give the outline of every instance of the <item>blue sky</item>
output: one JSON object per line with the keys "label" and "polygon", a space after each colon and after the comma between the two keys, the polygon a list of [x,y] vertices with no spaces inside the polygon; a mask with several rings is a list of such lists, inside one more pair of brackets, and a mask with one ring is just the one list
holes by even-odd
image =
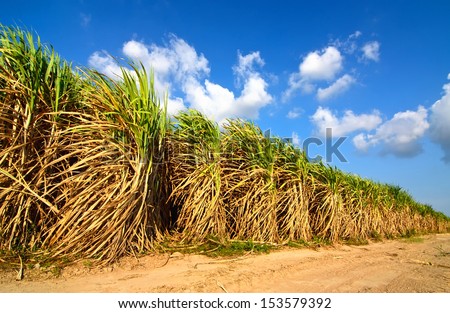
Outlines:
{"label": "blue sky", "polygon": [[[333,164],[343,169],[377,181],[400,185],[407,190],[419,201],[429,204],[450,216],[450,36],[450,1],[213,1],[135,1],[26,1],[16,0],[1,8],[0,24],[17,25],[37,32],[43,42],[52,44],[57,52],[76,66],[90,66],[110,75],[118,73],[112,57],[137,60],[154,69],[157,86],[161,93],[169,92],[169,108],[172,113],[185,108],[197,108],[220,123],[231,116],[251,119],[263,129],[279,136],[292,138],[298,146],[312,136],[322,138],[326,128],[332,128],[334,142],[341,136],[347,138],[339,149],[348,162],[341,162],[334,157]],[[325,156],[324,146],[310,148],[311,157],[317,154]]]}

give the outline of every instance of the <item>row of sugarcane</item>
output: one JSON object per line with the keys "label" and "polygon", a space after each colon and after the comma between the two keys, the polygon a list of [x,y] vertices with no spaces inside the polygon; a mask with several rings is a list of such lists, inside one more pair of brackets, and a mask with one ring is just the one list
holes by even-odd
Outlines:
{"label": "row of sugarcane", "polygon": [[131,64],[122,68],[121,77],[108,77],[90,69],[80,69],[61,59],[51,46],[43,44],[36,35],[15,27],[0,26],[0,250],[39,252],[53,257],[90,258],[111,262],[122,256],[154,249],[157,243],[175,237],[183,243],[201,242],[212,236],[224,241],[233,239],[280,243],[292,241],[307,241],[319,236],[332,242],[354,238],[389,237],[414,232],[443,232],[449,230],[449,218],[428,206],[418,203],[401,188],[374,182],[320,163],[310,163],[301,150],[277,138],[267,138],[252,122],[236,119],[230,120],[221,127],[197,111],[190,110],[169,118],[165,112],[166,100],[161,101],[155,91],[152,73],[147,73],[144,67]]}

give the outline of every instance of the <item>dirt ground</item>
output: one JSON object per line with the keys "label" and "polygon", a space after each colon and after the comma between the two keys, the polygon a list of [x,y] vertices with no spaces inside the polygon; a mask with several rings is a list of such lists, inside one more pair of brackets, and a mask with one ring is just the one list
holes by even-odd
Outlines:
{"label": "dirt ground", "polygon": [[416,238],[379,242],[361,246],[342,245],[330,247],[322,247],[317,250],[285,248],[265,254],[249,254],[231,259],[219,259],[198,255],[184,255],[180,253],[169,255],[151,255],[140,258],[125,258],[113,266],[101,268],[91,268],[89,262],[84,262],[61,269],[57,268],[37,268],[25,270],[23,280],[15,281],[17,273],[12,270],[0,270],[0,292],[172,292],[450,292],[450,234],[438,234]]}

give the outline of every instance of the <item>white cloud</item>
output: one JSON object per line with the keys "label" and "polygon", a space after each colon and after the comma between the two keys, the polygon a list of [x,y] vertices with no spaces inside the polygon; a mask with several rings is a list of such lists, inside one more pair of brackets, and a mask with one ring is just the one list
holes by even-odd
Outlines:
{"label": "white cloud", "polygon": [[360,31],[355,31],[354,33],[349,36],[349,39],[359,38],[362,34],[362,32]]}
{"label": "white cloud", "polygon": [[[429,134],[432,141],[440,145],[444,153],[443,161],[446,163],[450,163],[450,83],[443,86],[444,91],[445,93],[442,98],[434,103],[430,110],[430,125]],[[447,78],[450,79],[450,73]]]}
{"label": "white cloud", "polygon": [[[402,157],[412,157],[422,152],[422,146],[420,141],[426,134],[435,143],[441,146],[444,153],[442,160],[446,163],[450,163],[450,82],[443,86],[444,93],[442,97],[432,105],[429,110],[420,105],[416,111],[397,112],[392,119],[387,121],[379,126],[374,133],[361,133],[353,138],[353,142],[356,148],[361,151],[368,151],[371,147],[380,146],[383,154],[391,154]],[[450,73],[448,78],[450,80]]]}
{"label": "white cloud", "polygon": [[284,92],[282,100],[286,101],[298,90],[304,93],[313,93],[316,89],[315,82],[320,81],[329,81],[334,79],[337,73],[341,71],[343,67],[343,57],[337,48],[333,46],[329,46],[321,51],[314,51],[309,53],[302,61],[299,66],[299,71],[290,75],[288,85],[289,85],[288,89]]}
{"label": "white cloud", "polygon": [[150,53],[148,48],[143,43],[133,40],[124,43],[122,50],[125,55],[130,58],[136,60],[141,60],[142,62],[146,62],[149,57]]}
{"label": "white cloud", "polygon": [[173,116],[180,112],[185,110],[187,109],[182,98],[176,97],[174,98],[170,98],[168,99],[167,108],[167,112],[169,116]]}
{"label": "white cloud", "polygon": [[237,117],[254,119],[258,118],[260,109],[268,104],[272,101],[272,97],[266,90],[268,85],[262,77],[256,73],[251,73],[245,80],[244,86],[240,96],[236,97],[232,91],[219,85],[206,80],[203,85],[194,80],[185,85],[185,89],[187,100],[191,103],[192,108],[196,109],[220,123],[224,123],[227,118],[233,118]]}
{"label": "white cloud", "polygon": [[259,109],[263,107],[272,101],[272,97],[267,91],[268,84],[266,82],[260,75],[256,73],[252,73],[246,80],[244,87],[239,98],[236,99],[236,104],[239,111],[237,116],[241,115],[245,117],[254,118],[258,118]]}
{"label": "white cloud", "polygon": [[345,74],[328,87],[326,88],[319,88],[317,92],[317,99],[320,101],[324,101],[334,97],[348,90],[352,84],[354,84],[356,81],[351,75]]}
{"label": "white cloud", "polygon": [[282,101],[285,102],[289,100],[294,94],[299,89],[302,93],[307,94],[313,93],[315,91],[316,87],[315,85],[306,79],[303,79],[300,74],[301,73],[294,73],[290,75],[288,83],[289,86],[288,89],[283,92],[282,97]]}
{"label": "white cloud", "polygon": [[255,69],[257,65],[261,66],[265,63],[260,56],[259,52],[254,52],[247,55],[242,55],[238,52],[238,63],[234,68],[235,73],[243,83],[243,87],[239,96],[235,96],[233,92],[226,88],[207,80],[202,84],[197,79],[191,79],[184,85],[183,89],[186,95],[186,99],[190,103],[192,108],[196,109],[220,123],[224,123],[227,118],[234,118],[238,117],[242,118],[257,119],[261,108],[272,102],[272,97],[267,90],[268,84]]}
{"label": "white cloud", "polygon": [[302,114],[303,110],[300,108],[296,107],[294,108],[288,112],[287,116],[286,117],[290,119],[295,119],[299,118]]}
{"label": "white cloud", "polygon": [[184,90],[186,94],[187,101],[192,104],[192,108],[200,111],[209,117],[219,121],[226,117],[226,112],[232,111],[232,105],[234,102],[235,97],[233,92],[219,85],[206,80],[203,85],[198,80],[193,80],[185,85]]}
{"label": "white cloud", "polygon": [[422,147],[420,141],[429,127],[429,124],[427,120],[427,111],[423,106],[419,106],[417,111],[411,111],[399,112],[394,115],[393,118],[385,122],[378,127],[374,134],[366,134],[362,133],[357,135],[353,140],[354,145],[358,150],[365,151],[374,146],[381,145],[382,151],[385,154],[392,154],[401,157],[412,157],[422,152]]}
{"label": "white cloud", "polygon": [[371,145],[371,144],[367,139],[367,134],[366,134],[361,133],[353,137],[353,143],[357,150],[361,151],[362,152],[367,152]]}
{"label": "white cloud", "polygon": [[[238,62],[233,68],[237,80],[242,87],[239,96],[235,96],[233,91],[212,82],[206,78],[210,72],[208,61],[203,54],[198,54],[194,48],[182,39],[172,35],[167,43],[162,46],[154,44],[149,45],[133,40],[124,43],[122,51],[126,57],[136,62],[141,62],[148,70],[152,69],[154,73],[155,88],[161,96],[168,91],[171,96],[168,102],[168,114],[174,114],[189,107],[196,109],[219,122],[223,122],[226,118],[237,117],[254,119],[258,118],[259,110],[271,102],[273,97],[267,92],[268,84],[255,68],[263,66],[264,62],[258,51],[245,55],[238,52]],[[108,75],[113,76],[119,68],[112,58],[104,55],[104,53],[94,52],[89,59],[89,65]]]}
{"label": "white cloud", "polygon": [[364,60],[368,60],[378,62],[380,57],[380,43],[376,41],[372,41],[365,44],[362,48],[363,54],[363,58]]}
{"label": "white cloud", "polygon": [[122,70],[114,59],[114,58],[109,55],[104,51],[97,51],[90,56],[88,60],[88,64],[101,72],[106,75],[112,78],[122,78]]}
{"label": "white cloud", "polygon": [[300,65],[299,70],[301,77],[312,81],[317,80],[329,80],[333,79],[338,72],[342,69],[342,57],[339,51],[334,47],[330,46],[323,50],[321,55],[320,51],[315,51],[308,54]]}
{"label": "white cloud", "polygon": [[187,79],[191,77],[197,78],[209,74],[210,71],[207,60],[202,54],[198,55],[194,48],[185,42],[184,40],[172,35],[168,43],[164,46],[159,46],[154,44],[149,45],[133,40],[124,43],[122,51],[125,56],[136,62],[141,62],[145,67],[154,71],[155,88],[162,94],[167,91],[170,93],[172,92],[175,84],[181,84]]}
{"label": "white cloud", "polygon": [[[281,99],[284,103],[288,101],[298,92],[305,94],[311,94],[316,93],[316,98],[320,101],[326,100],[338,95],[346,91],[356,82],[353,75],[346,74],[336,80],[337,75],[344,70],[344,56],[350,56],[360,62],[365,61],[373,61],[378,62],[380,59],[380,42],[376,41],[371,41],[367,42],[363,45],[360,44],[362,35],[362,32],[357,30],[346,38],[342,39],[337,39],[330,41],[327,47],[321,50],[316,50],[308,53],[301,61],[297,72],[289,74],[288,86],[282,95]],[[357,70],[352,69],[353,73]]]}
{"label": "white cloud", "polygon": [[264,62],[260,55],[259,51],[255,52],[253,52],[248,54],[244,56],[239,52],[238,53],[238,64],[233,67],[233,70],[237,77],[237,81],[239,86],[241,83],[241,79],[244,79],[250,75],[251,75],[251,73],[255,72],[254,67],[254,65],[264,66]]}
{"label": "white cloud", "polygon": [[370,114],[364,114],[356,115],[350,110],[345,111],[343,116],[339,117],[334,114],[327,108],[319,107],[311,118],[311,122],[315,125],[316,131],[320,136],[325,136],[327,128],[331,128],[333,136],[344,136],[349,134],[358,130],[364,130],[369,131],[375,129],[382,121],[379,111],[375,111]]}
{"label": "white cloud", "polygon": [[350,34],[347,38],[343,40],[337,39],[333,41],[332,40],[332,45],[338,48],[345,53],[349,54],[353,54],[358,48],[358,46],[357,42],[358,38],[362,36],[362,32],[360,31],[355,31],[354,33]]}

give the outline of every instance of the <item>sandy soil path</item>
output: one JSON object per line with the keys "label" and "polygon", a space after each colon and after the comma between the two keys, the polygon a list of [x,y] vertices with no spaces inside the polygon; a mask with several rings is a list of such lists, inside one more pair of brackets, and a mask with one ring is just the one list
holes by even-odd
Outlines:
{"label": "sandy soil path", "polygon": [[64,268],[55,278],[55,269],[45,272],[39,269],[27,270],[23,281],[15,281],[16,272],[10,271],[0,271],[0,292],[421,292],[450,292],[450,234],[422,236],[421,239],[388,241],[361,246],[340,246],[319,248],[317,251],[309,249],[284,249],[263,255],[248,255],[230,260],[209,258],[199,255],[187,255],[175,254],[168,259],[168,255],[146,256],[139,259],[125,258],[111,267],[90,269],[88,264],[82,263]]}

